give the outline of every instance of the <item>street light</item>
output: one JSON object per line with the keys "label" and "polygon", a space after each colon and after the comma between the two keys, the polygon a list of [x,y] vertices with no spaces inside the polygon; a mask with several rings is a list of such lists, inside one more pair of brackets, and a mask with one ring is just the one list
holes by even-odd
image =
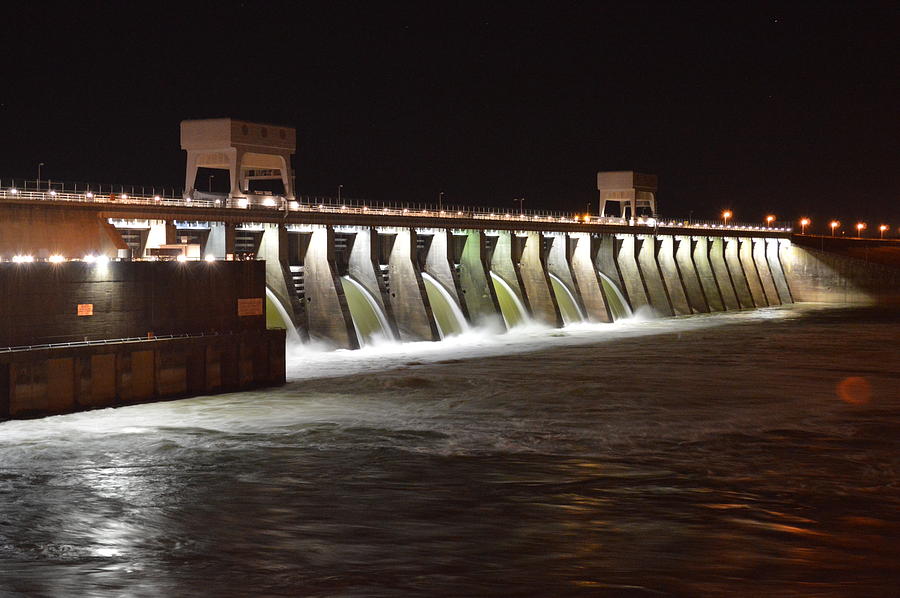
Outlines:
{"label": "street light", "polygon": [[776,217],[773,215],[769,215],[765,218],[768,227],[771,227],[772,223],[774,222]]}
{"label": "street light", "polygon": [[341,202],[342,190],[343,186],[344,185],[340,184],[338,186],[338,195],[337,199],[339,204]]}
{"label": "street light", "polygon": [[889,228],[887,225],[883,224],[879,226],[880,234],[880,238],[883,239],[885,231]]}
{"label": "street light", "polygon": [[810,219],[805,217],[800,220],[801,230],[801,234],[805,234],[805,230],[807,226],[811,223]]}
{"label": "street light", "polygon": [[832,235],[833,238],[835,235],[835,229],[840,227],[840,222],[835,220],[834,220],[830,222],[830,226]]}
{"label": "street light", "polygon": [[442,204],[444,193],[442,190],[440,193],[439,191],[438,203],[439,211],[441,212],[443,211]]}
{"label": "street light", "polygon": [[41,169],[45,164],[41,162],[41,163],[38,164],[37,169],[37,190],[40,190],[41,173]]}
{"label": "street light", "polygon": [[212,180],[213,180],[215,175],[209,175],[208,178],[208,191],[211,192],[212,190]]}
{"label": "street light", "polygon": [[519,202],[520,214],[524,213],[524,209],[523,206],[525,199],[524,197],[520,198],[517,198],[513,199],[513,202]]}
{"label": "street light", "polygon": [[727,228],[727,225],[728,219],[732,217],[733,213],[729,210],[726,210],[722,212],[723,223]]}
{"label": "street light", "polygon": [[862,237],[861,236],[862,231],[866,228],[866,224],[861,222],[856,224],[857,233],[858,237]]}

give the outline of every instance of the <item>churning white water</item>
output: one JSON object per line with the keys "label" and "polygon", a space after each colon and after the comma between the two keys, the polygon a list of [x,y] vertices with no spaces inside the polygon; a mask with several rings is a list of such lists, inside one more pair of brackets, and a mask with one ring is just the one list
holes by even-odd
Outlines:
{"label": "churning white water", "polygon": [[295,344],[288,354],[288,384],[279,388],[0,424],[0,595],[55,596],[305,595],[338,596],[558,596],[888,596],[900,585],[900,456],[900,314],[875,308],[851,310],[801,306],[663,320],[633,318],[606,325],[578,324],[559,330],[527,325],[501,335],[471,331],[438,343],[376,343],[357,351],[325,351]]}

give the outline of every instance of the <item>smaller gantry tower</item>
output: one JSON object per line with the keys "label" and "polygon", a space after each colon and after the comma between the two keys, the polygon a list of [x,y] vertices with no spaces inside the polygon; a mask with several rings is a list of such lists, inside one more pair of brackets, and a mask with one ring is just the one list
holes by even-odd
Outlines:
{"label": "smaller gantry tower", "polygon": [[636,218],[640,208],[649,208],[650,215],[657,216],[656,192],[658,180],[656,175],[638,173],[633,171],[609,171],[605,172],[598,172],[597,181],[600,204],[600,216],[606,216],[606,203],[616,201],[619,205],[620,217],[626,218],[626,209],[630,208],[630,218]]}

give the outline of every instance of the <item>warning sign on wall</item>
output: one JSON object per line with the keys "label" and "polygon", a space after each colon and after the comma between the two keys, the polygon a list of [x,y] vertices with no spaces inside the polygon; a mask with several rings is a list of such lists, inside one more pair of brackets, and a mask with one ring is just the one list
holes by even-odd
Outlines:
{"label": "warning sign on wall", "polygon": [[243,299],[238,299],[238,316],[259,316],[264,315],[263,308],[263,298],[245,298]]}
{"label": "warning sign on wall", "polygon": [[77,304],[77,316],[93,316],[93,304]]}

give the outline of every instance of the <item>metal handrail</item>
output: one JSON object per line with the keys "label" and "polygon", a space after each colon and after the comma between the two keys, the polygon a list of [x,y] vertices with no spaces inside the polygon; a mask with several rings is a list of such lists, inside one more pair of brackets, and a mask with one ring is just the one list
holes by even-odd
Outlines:
{"label": "metal handrail", "polygon": [[578,223],[585,224],[647,227],[674,226],[685,228],[748,231],[790,232],[792,228],[785,223],[777,222],[767,226],[733,222],[726,225],[717,221],[647,217],[627,219],[619,217],[586,215],[573,212],[507,209],[501,208],[392,203],[346,198],[315,196],[301,196],[294,200],[275,195],[253,194],[241,198],[197,199],[110,191],[109,193],[85,189],[81,191],[63,190],[64,184],[60,183],[60,190],[50,184],[45,191],[40,185],[33,189],[15,187],[12,181],[0,180],[0,199],[67,201],[94,203],[230,209],[257,209],[293,212],[332,213],[366,215],[382,215],[423,218],[444,218],[482,220],[502,220],[512,222]]}
{"label": "metal handrail", "polygon": [[124,343],[132,343],[185,338],[194,338],[216,336],[231,336],[238,333],[232,332],[202,332],[198,333],[190,333],[148,336],[149,337],[128,337],[112,339],[104,339],[55,343],[50,343],[31,345],[22,345],[6,347],[0,347],[0,353],[5,353],[21,351],[73,347],[101,345]]}

